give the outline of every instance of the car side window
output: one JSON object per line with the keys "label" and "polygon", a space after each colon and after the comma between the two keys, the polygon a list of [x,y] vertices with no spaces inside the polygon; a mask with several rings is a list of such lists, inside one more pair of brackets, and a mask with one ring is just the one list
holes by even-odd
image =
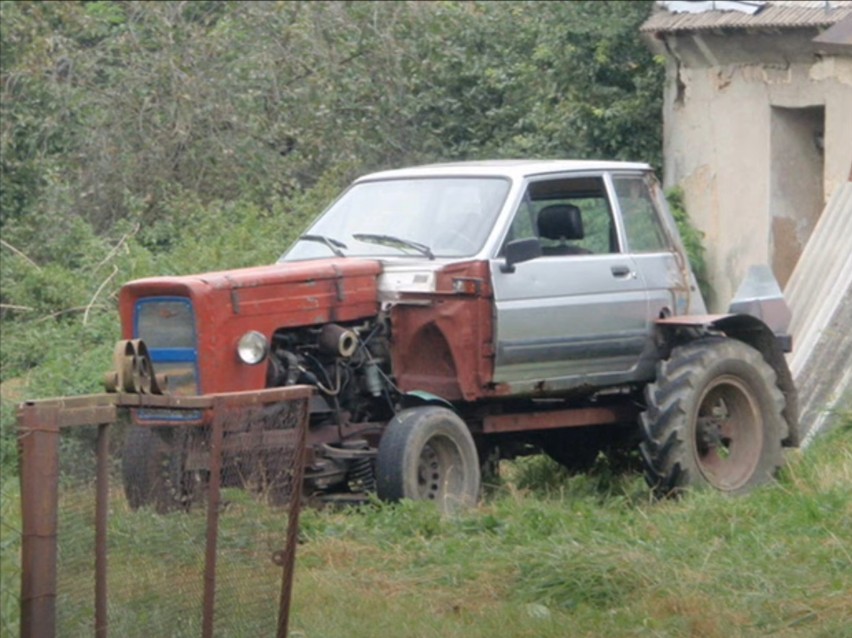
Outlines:
{"label": "car side window", "polygon": [[530,184],[512,222],[506,241],[529,238],[538,238],[541,243],[543,256],[586,255],[619,252],[618,241],[603,180],[599,176],[535,181]]}
{"label": "car side window", "polygon": [[643,253],[667,251],[671,249],[670,242],[661,221],[645,178],[641,176],[615,176],[613,182],[621,211],[629,251],[633,253]]}

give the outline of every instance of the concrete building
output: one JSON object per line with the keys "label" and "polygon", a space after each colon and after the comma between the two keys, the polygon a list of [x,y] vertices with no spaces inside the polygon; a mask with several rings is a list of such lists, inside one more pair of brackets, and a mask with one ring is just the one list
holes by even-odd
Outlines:
{"label": "concrete building", "polygon": [[724,311],[748,268],[755,264],[770,264],[792,310],[793,354],[787,359],[799,390],[800,422],[809,433],[806,443],[825,426],[838,422],[838,411],[852,411],[852,2],[844,0],[709,1],[661,1],[642,29],[657,52],[665,56],[667,68],[664,96],[664,179],[666,186],[682,186],[687,209],[697,227],[705,233],[708,268],[715,295],[708,300],[711,310]]}
{"label": "concrete building", "polygon": [[[825,206],[835,189],[850,178],[852,159],[852,2],[835,0],[744,2],[718,0],[702,2],[658,2],[658,9],[642,27],[656,51],[666,57],[667,69],[664,102],[664,178],[667,186],[680,185],[684,190],[686,207],[695,223],[705,234],[709,272],[715,293],[709,301],[711,309],[724,310],[750,265],[768,263],[783,287],[787,282]],[[819,43],[819,35],[843,21],[846,40]]]}

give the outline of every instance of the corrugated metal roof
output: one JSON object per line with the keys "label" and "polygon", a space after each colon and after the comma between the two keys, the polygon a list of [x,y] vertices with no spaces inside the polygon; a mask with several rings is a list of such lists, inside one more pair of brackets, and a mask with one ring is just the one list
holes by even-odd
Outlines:
{"label": "corrugated metal roof", "polygon": [[766,2],[754,13],[737,10],[713,10],[713,2],[700,3],[710,8],[706,11],[675,13],[664,9],[653,14],[640,28],[641,32],[664,33],[726,29],[774,29],[820,27],[833,25],[852,14],[852,0],[833,0],[829,3],[820,0],[814,1],[790,2],[776,0],[771,2]]}

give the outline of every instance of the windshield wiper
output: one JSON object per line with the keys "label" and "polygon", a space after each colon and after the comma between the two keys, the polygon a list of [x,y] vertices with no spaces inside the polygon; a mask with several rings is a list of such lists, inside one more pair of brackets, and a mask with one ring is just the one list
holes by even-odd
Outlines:
{"label": "windshield wiper", "polygon": [[432,260],[436,258],[429,247],[423,244],[389,235],[379,234],[362,233],[352,235],[356,240],[392,246],[399,248],[412,248]]}
{"label": "windshield wiper", "polygon": [[325,244],[337,257],[344,257],[346,256],[341,249],[348,249],[346,244],[333,238],[322,235],[308,234],[304,234],[297,239],[301,240],[318,242]]}

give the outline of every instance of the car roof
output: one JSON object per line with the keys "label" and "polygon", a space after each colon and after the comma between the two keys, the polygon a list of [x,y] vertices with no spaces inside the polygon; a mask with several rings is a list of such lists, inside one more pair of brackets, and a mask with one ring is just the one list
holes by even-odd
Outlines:
{"label": "car roof", "polygon": [[384,179],[411,178],[421,177],[488,176],[508,177],[514,179],[537,175],[553,173],[622,170],[641,170],[646,171],[652,168],[646,163],[594,160],[571,160],[509,159],[505,160],[471,161],[463,162],[440,163],[376,172],[358,178],[356,182]]}

